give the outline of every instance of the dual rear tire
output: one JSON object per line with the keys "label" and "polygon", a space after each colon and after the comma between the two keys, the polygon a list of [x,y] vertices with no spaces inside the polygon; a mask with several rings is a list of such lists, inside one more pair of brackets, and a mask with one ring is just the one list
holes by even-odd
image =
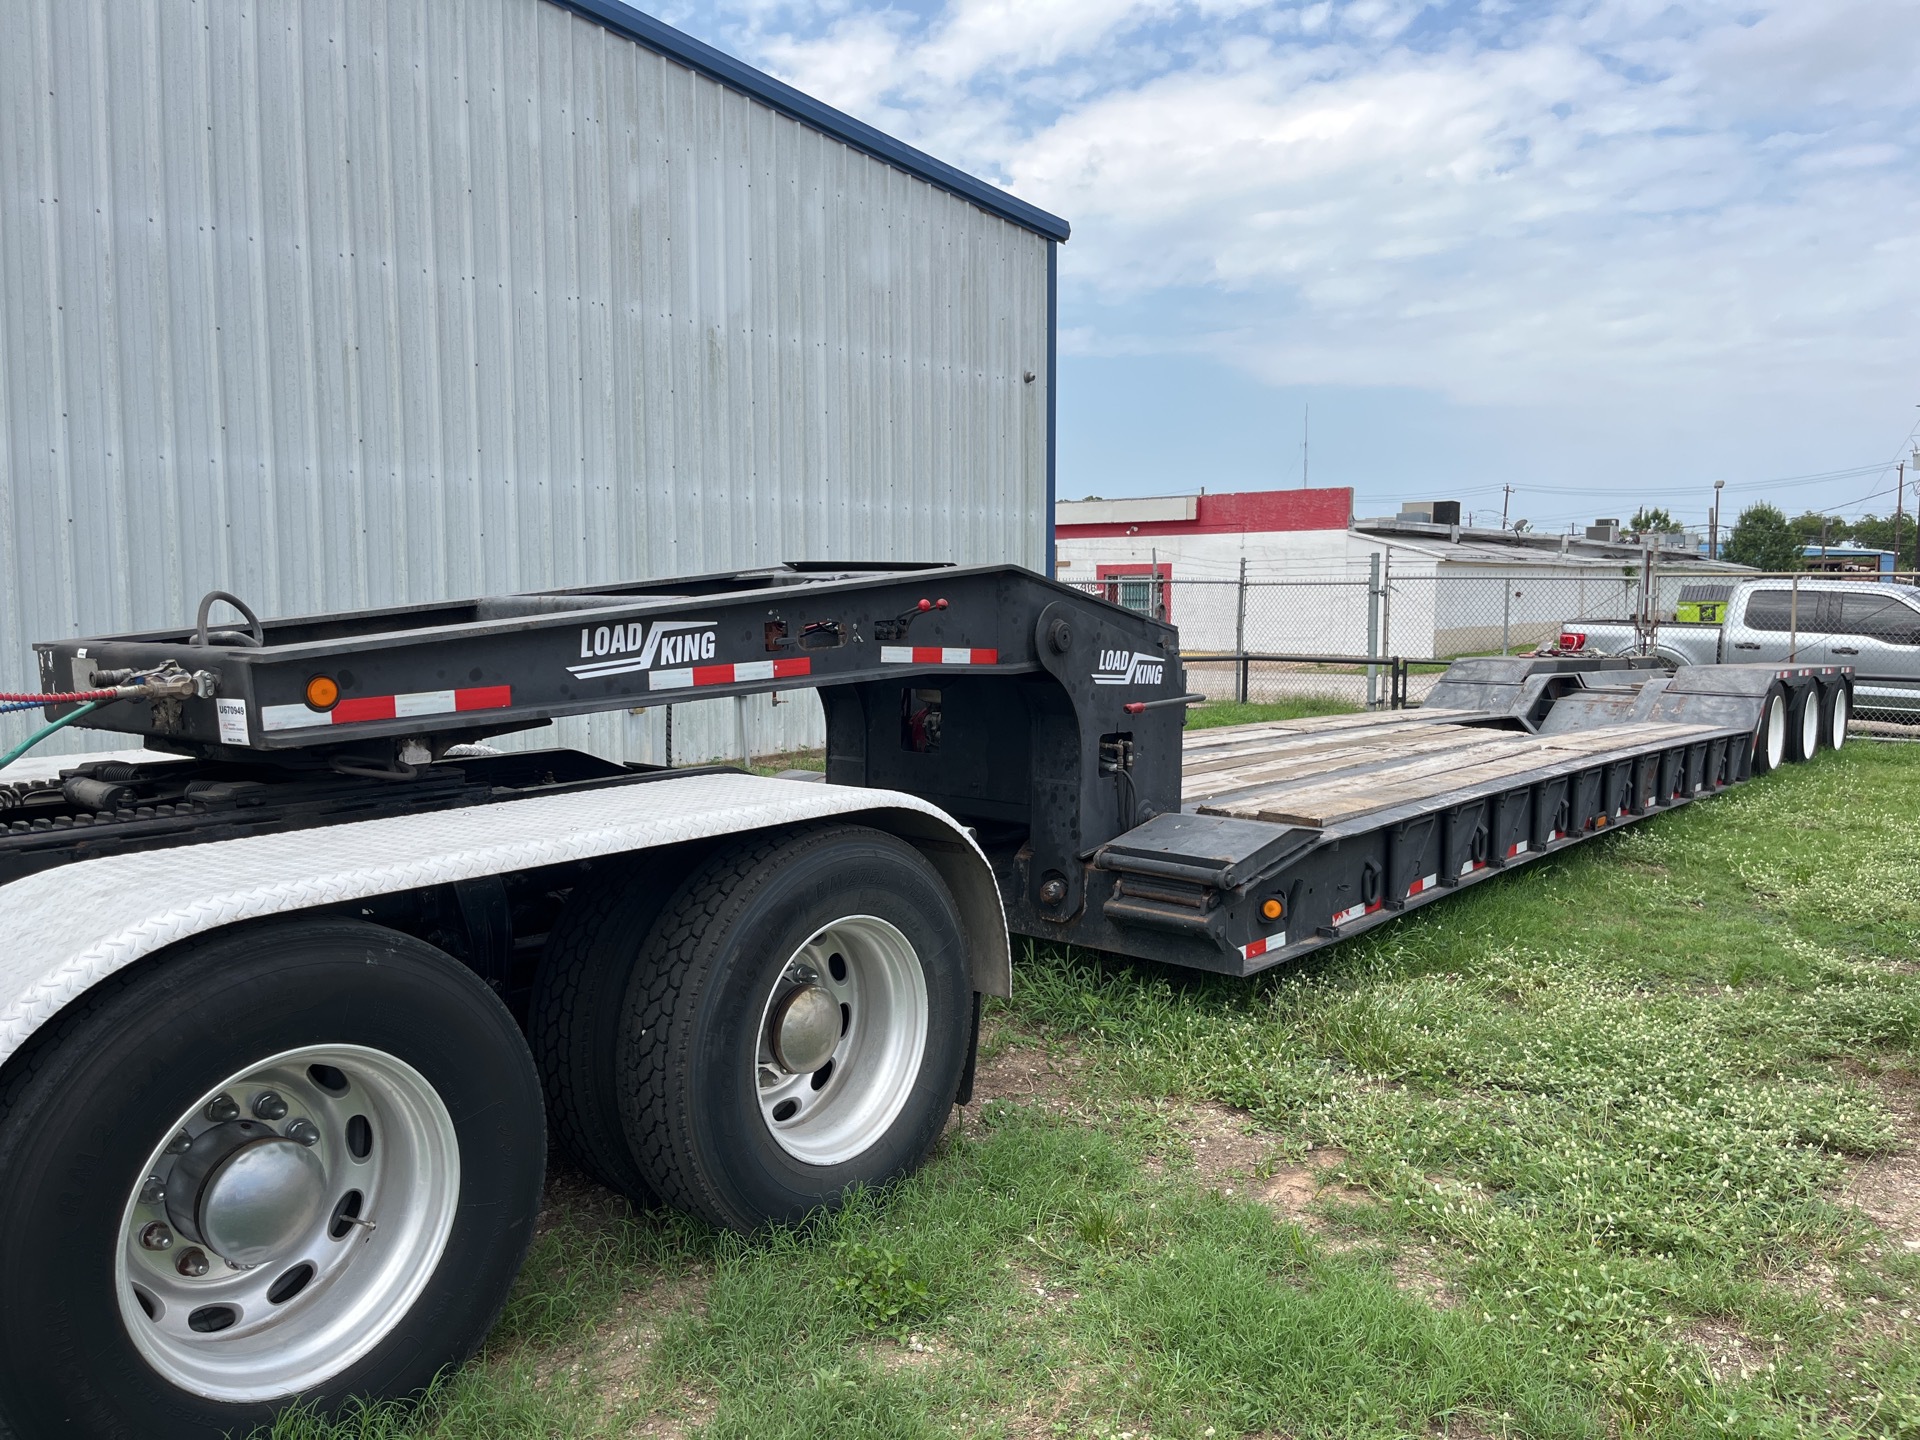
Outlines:
{"label": "dual rear tire", "polygon": [[664,1201],[733,1230],[796,1219],[859,1186],[892,1180],[923,1160],[943,1126],[967,1055],[971,982],[963,926],[952,896],[931,865],[905,842],[871,829],[834,825],[754,838],[712,853],[664,897],[638,875],[611,875],[573,903],[579,918],[555,935],[533,1017],[535,1035],[560,1033],[568,993],[591,995],[590,1022],[565,1043],[538,1044],[557,1136],[582,1167],[641,1205]]}
{"label": "dual rear tire", "polygon": [[0,1075],[0,1228],[18,1241],[0,1250],[0,1440],[55,1434],[168,1440],[253,1431],[297,1398],[328,1412],[353,1396],[409,1396],[476,1350],[500,1311],[531,1239],[542,1192],[547,1114],[562,1145],[601,1179],[645,1205],[663,1199],[735,1230],[792,1219],[917,1166],[942,1131],[966,1058],[971,982],[963,923],[941,878],[911,846],[875,830],[833,825],[752,838],[717,849],[689,872],[612,869],[585,888],[555,934],[532,1012],[533,1051],[501,1000],[459,961],[420,940],[357,920],[301,919],[226,931],[102,982],[42,1029]]}

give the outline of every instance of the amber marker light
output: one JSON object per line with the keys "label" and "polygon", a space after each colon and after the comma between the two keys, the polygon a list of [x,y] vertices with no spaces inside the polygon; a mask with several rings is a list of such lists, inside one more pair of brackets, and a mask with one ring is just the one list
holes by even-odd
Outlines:
{"label": "amber marker light", "polygon": [[1261,914],[1268,922],[1280,919],[1284,912],[1284,905],[1280,899],[1270,897],[1263,901],[1260,908]]}
{"label": "amber marker light", "polygon": [[305,693],[306,703],[312,708],[319,711],[326,711],[332,709],[339,699],[339,686],[332,678],[323,675],[314,677],[307,682]]}

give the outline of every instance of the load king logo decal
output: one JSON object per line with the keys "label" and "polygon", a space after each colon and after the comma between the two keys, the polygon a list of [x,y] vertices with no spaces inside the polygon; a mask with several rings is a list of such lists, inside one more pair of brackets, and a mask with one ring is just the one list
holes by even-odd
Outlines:
{"label": "load king logo decal", "polygon": [[643,621],[580,629],[580,657],[583,662],[566,667],[577,677],[587,679],[646,670],[656,665],[681,666],[713,660],[716,652],[715,620],[660,621],[649,627]]}
{"label": "load king logo decal", "polygon": [[1125,685],[1129,684],[1156,685],[1163,683],[1165,657],[1121,649],[1103,649],[1099,652],[1098,667],[1091,678],[1096,685]]}

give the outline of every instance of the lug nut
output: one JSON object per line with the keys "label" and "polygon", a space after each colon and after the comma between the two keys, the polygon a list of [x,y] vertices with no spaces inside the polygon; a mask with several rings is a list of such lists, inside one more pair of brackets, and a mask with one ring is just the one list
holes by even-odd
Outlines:
{"label": "lug nut", "polygon": [[321,1137],[319,1130],[311,1121],[304,1119],[297,1119],[286,1128],[286,1136],[304,1146],[310,1147],[318,1143]]}
{"label": "lug nut", "polygon": [[191,1278],[203,1277],[209,1272],[210,1264],[205,1252],[197,1247],[192,1247],[183,1252],[176,1261],[176,1270],[183,1276]]}
{"label": "lug nut", "polygon": [[1043,903],[1050,905],[1062,904],[1067,895],[1067,885],[1062,879],[1054,878],[1044,882],[1040,889],[1040,897]]}
{"label": "lug nut", "polygon": [[259,1119],[267,1121],[278,1121],[286,1116],[289,1108],[287,1102],[274,1091],[263,1091],[252,1098],[251,1107],[253,1115]]}
{"label": "lug nut", "polygon": [[191,1148],[192,1138],[188,1132],[182,1129],[171,1139],[166,1148],[166,1153],[173,1155],[183,1154]]}
{"label": "lug nut", "polygon": [[140,1204],[155,1205],[165,1200],[165,1184],[158,1175],[150,1176],[143,1184],[140,1194]]}
{"label": "lug nut", "polygon": [[147,1225],[140,1231],[139,1240],[142,1247],[151,1251],[163,1251],[169,1249],[173,1242],[173,1235],[168,1226],[161,1223],[155,1222]]}
{"label": "lug nut", "polygon": [[208,1119],[217,1123],[229,1121],[237,1118],[240,1112],[238,1103],[229,1095],[221,1094],[208,1103],[205,1112]]}

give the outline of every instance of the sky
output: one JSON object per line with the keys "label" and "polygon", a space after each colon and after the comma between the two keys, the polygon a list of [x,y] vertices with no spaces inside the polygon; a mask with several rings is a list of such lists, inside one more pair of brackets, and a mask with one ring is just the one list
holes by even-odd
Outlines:
{"label": "sky", "polygon": [[1074,236],[1060,251],[1059,495],[1080,498],[1318,485],[1352,485],[1358,515],[1390,514],[1404,501],[1456,497],[1480,524],[1507,512],[1545,531],[1659,503],[1685,523],[1704,522],[1715,480],[1726,481],[1723,516],[1764,498],[1794,513],[1891,513],[1896,469],[1920,436],[1920,0],[1660,3],[1656,0],[1255,2],[1251,0],[657,0],[644,8],[818,97],[1070,221]]}

